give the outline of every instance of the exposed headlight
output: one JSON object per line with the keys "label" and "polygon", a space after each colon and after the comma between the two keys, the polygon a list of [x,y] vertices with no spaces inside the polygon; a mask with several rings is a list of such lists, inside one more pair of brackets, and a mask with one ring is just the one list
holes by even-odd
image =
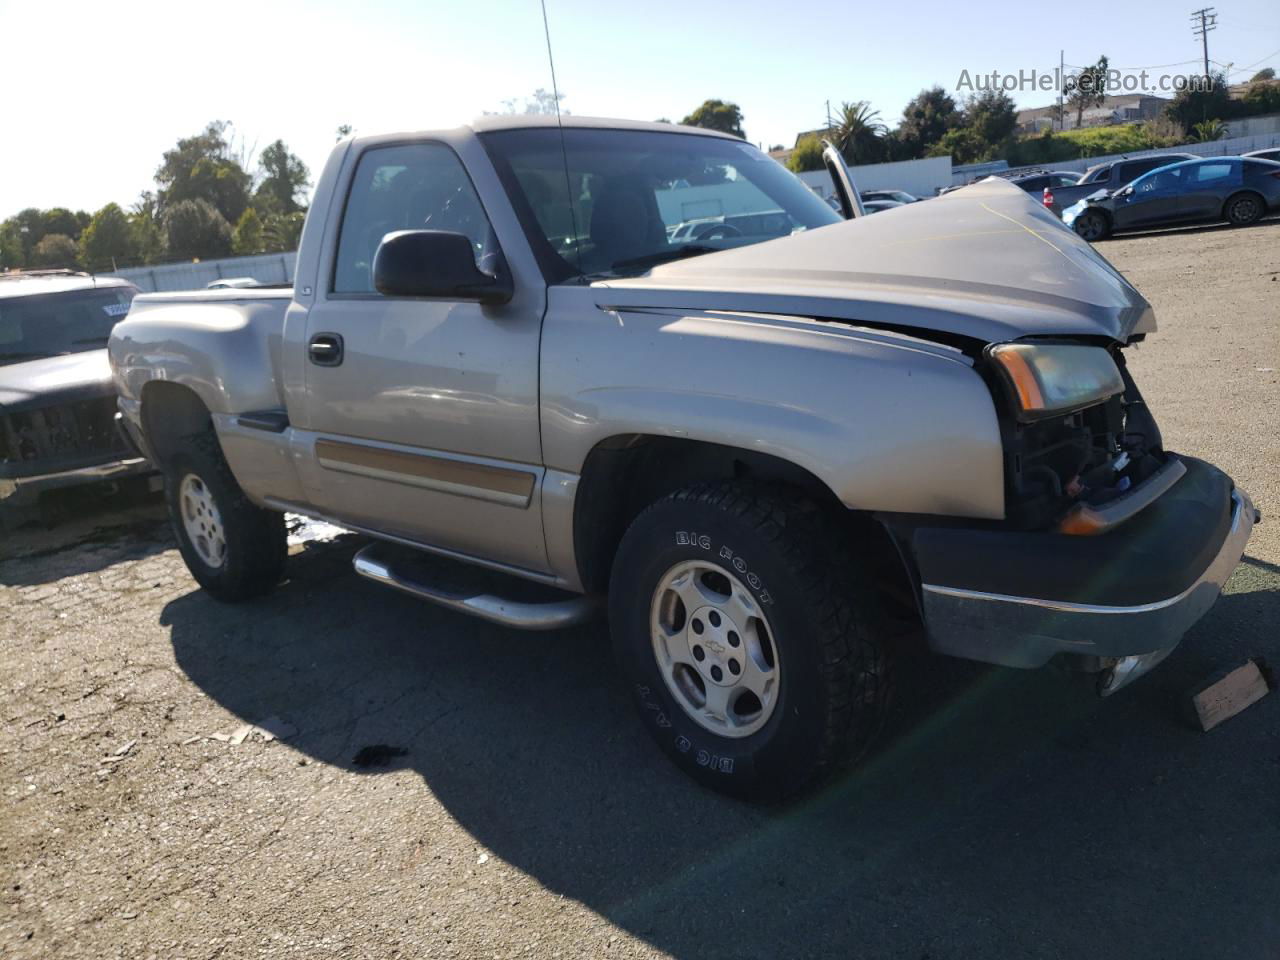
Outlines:
{"label": "exposed headlight", "polygon": [[1123,391],[1123,379],[1111,355],[1104,348],[1080,345],[1060,344],[1006,343],[990,346],[986,353],[1001,373],[1014,399],[1019,420],[1029,421],[1084,408]]}

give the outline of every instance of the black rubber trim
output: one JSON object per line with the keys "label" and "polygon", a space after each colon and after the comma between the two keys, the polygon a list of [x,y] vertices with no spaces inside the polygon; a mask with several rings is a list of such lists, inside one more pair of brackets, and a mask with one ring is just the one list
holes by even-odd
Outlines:
{"label": "black rubber trim", "polygon": [[1187,471],[1181,480],[1133,519],[1114,530],[1097,536],[1078,536],[1049,532],[1015,532],[957,527],[916,527],[910,541],[923,584],[1023,597],[1112,606],[1129,606],[1160,601],[1177,595],[1195,583],[1225,543],[1230,527],[1233,483],[1225,473],[1202,461],[1181,457]]}
{"label": "black rubber trim", "polygon": [[274,433],[283,433],[289,426],[289,421],[287,413],[280,411],[269,411],[259,411],[242,414],[237,417],[237,424],[242,427]]}

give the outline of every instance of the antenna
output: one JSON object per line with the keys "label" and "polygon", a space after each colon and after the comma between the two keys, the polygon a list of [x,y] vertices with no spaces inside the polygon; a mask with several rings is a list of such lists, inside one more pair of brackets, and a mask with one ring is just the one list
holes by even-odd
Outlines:
{"label": "antenna", "polygon": [[[578,261],[579,239],[571,179],[567,157],[567,148],[559,102],[560,96],[554,63],[546,5],[546,0],[540,0],[549,63],[553,89],[553,98],[562,151],[562,158],[566,184],[566,198],[568,202],[570,219],[574,237],[573,249],[575,261]],[[581,266],[579,261],[576,265]]]}

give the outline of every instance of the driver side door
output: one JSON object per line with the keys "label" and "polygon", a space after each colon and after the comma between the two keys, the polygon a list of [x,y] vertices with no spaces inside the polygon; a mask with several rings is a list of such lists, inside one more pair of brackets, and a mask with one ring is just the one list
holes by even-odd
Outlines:
{"label": "driver side door", "polygon": [[401,230],[445,230],[469,237],[481,270],[500,254],[500,239],[513,248],[520,242],[511,230],[500,238],[468,172],[452,145],[434,140],[370,145],[353,163],[336,237],[325,237],[332,259],[306,320],[305,409],[300,458],[313,504],[336,521],[466,556],[540,572],[548,569],[539,504],[543,473],[538,414],[538,348],[545,289],[517,273],[513,299],[497,306],[465,300],[383,295],[373,288],[373,258],[385,234]]}
{"label": "driver side door", "polygon": [[1117,228],[1124,229],[1169,222],[1179,219],[1181,211],[1181,183],[1183,168],[1168,170],[1158,170],[1138,178],[1115,200],[1115,224]]}

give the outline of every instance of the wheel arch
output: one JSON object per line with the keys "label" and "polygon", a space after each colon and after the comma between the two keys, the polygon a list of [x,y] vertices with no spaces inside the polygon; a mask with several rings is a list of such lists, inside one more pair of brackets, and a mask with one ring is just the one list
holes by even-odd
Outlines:
{"label": "wheel arch", "polygon": [[893,584],[896,596],[914,595],[910,572],[888,533],[872,513],[848,508],[825,482],[804,467],[770,454],[710,442],[640,433],[614,435],[596,444],[586,456],[574,501],[573,538],[578,575],[586,592],[603,592],[607,587],[617,547],[630,524],[647,506],[672,493],[696,483],[731,480],[779,486],[813,502],[847,538],[875,556],[875,569]]}
{"label": "wheel arch", "polygon": [[140,420],[146,444],[156,463],[162,469],[173,456],[184,437],[214,429],[209,408],[196,392],[188,386],[167,381],[150,381],[142,388]]}

